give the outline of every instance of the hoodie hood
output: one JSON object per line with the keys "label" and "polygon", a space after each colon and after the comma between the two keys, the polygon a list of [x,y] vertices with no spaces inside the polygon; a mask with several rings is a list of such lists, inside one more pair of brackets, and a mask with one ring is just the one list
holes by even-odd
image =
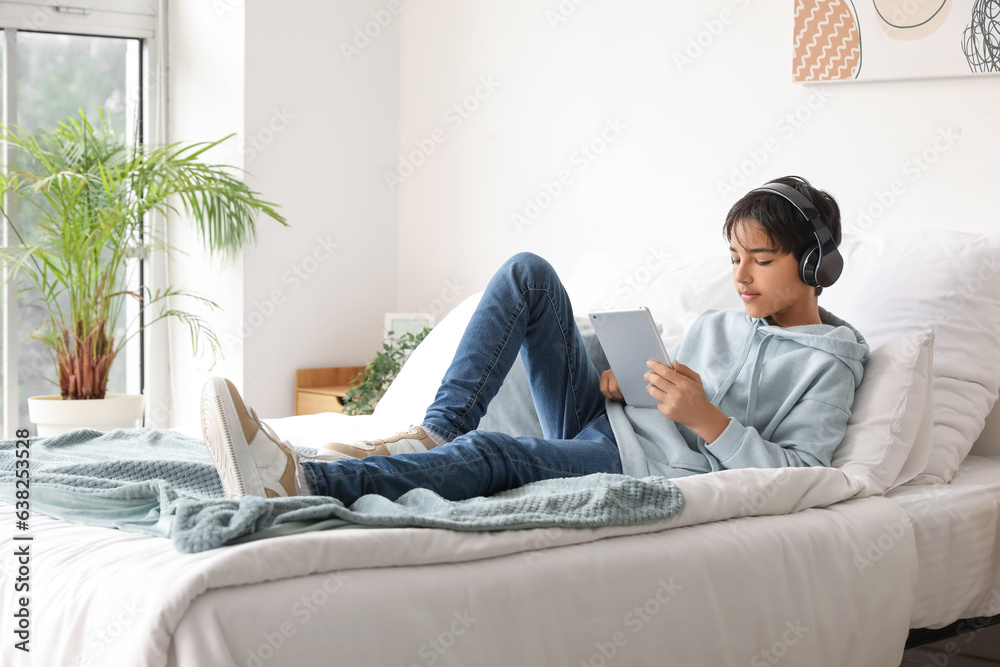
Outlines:
{"label": "hoodie hood", "polygon": [[852,370],[856,379],[855,389],[859,385],[863,376],[864,366],[870,354],[870,349],[863,334],[848,322],[820,307],[819,312],[823,324],[782,327],[768,324],[765,320],[745,316],[763,335],[790,340],[801,345],[823,351],[836,356]]}
{"label": "hoodie hood", "polygon": [[[740,366],[745,364],[752,348],[756,346],[746,400],[746,410],[742,418],[744,424],[752,424],[756,422],[758,401],[762,373],[768,347],[777,341],[787,341],[793,344],[832,355],[841,361],[852,373],[855,391],[862,381],[865,363],[869,355],[869,348],[862,334],[850,324],[821,307],[819,313],[822,324],[804,325],[792,327],[782,327],[768,324],[765,320],[746,316],[750,326]],[[729,380],[717,393],[712,402],[718,405],[737,378],[745,375],[737,367]]]}

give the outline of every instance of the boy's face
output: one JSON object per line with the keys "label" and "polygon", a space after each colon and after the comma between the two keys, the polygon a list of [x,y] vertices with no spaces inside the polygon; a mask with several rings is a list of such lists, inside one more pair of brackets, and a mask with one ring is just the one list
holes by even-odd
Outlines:
{"label": "boy's face", "polygon": [[732,231],[730,246],[734,283],[740,295],[746,311],[751,317],[767,319],[774,324],[783,327],[819,323],[819,317],[815,289],[800,280],[798,263],[793,254],[773,250],[770,238],[755,220],[747,220],[735,226]]}

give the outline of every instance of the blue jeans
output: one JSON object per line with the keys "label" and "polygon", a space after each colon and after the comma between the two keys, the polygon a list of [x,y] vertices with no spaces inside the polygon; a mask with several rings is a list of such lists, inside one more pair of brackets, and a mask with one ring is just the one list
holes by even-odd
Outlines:
{"label": "blue jeans", "polygon": [[[427,488],[450,500],[488,495],[543,479],[586,475],[597,472],[622,473],[616,441],[606,415],[599,374],[587,354],[566,291],[550,264],[534,254],[521,253],[508,260],[490,280],[421,426],[446,444],[424,452],[330,462],[302,461],[312,494],[336,497],[348,505],[364,494],[377,494],[394,500],[413,488]],[[518,437],[476,429],[520,351],[544,437]]]}

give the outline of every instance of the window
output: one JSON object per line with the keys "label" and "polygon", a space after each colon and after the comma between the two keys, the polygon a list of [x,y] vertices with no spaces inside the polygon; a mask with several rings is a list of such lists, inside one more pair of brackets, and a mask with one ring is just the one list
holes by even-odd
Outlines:
{"label": "window", "polygon": [[[111,127],[124,136],[153,140],[147,129],[156,108],[151,102],[160,98],[150,61],[157,58],[151,47],[156,28],[157,9],[133,0],[127,4],[116,0],[92,2],[87,10],[22,2],[0,4],[0,25],[3,29],[3,122],[32,132],[53,128],[82,111],[95,124],[102,112]],[[11,438],[15,429],[27,427],[34,436],[36,428],[28,421],[27,397],[36,395],[55,394],[59,392],[51,351],[39,341],[27,339],[42,322],[47,311],[30,290],[17,294],[13,285],[5,285],[0,375],[0,426],[4,438]],[[113,363],[107,391],[118,393],[143,393],[143,359],[141,333],[132,338]],[[34,229],[31,206],[21,205],[10,212],[20,231],[30,240]],[[144,268],[139,260],[129,269],[130,283],[122,288],[139,286]],[[129,303],[115,326],[122,329],[136,316],[138,305]],[[18,242],[4,223],[4,244]]]}

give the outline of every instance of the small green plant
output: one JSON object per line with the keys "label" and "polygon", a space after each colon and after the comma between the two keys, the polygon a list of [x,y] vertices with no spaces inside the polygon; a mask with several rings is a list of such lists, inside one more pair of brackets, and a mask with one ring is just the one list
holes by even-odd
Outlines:
{"label": "small green plant", "polygon": [[345,396],[343,413],[350,415],[372,414],[375,406],[395,379],[409,355],[424,339],[431,330],[430,327],[424,327],[422,331],[416,334],[409,332],[394,338],[394,331],[389,331],[388,338],[383,344],[383,350],[377,353],[374,359],[355,379],[360,381],[350,389]]}

